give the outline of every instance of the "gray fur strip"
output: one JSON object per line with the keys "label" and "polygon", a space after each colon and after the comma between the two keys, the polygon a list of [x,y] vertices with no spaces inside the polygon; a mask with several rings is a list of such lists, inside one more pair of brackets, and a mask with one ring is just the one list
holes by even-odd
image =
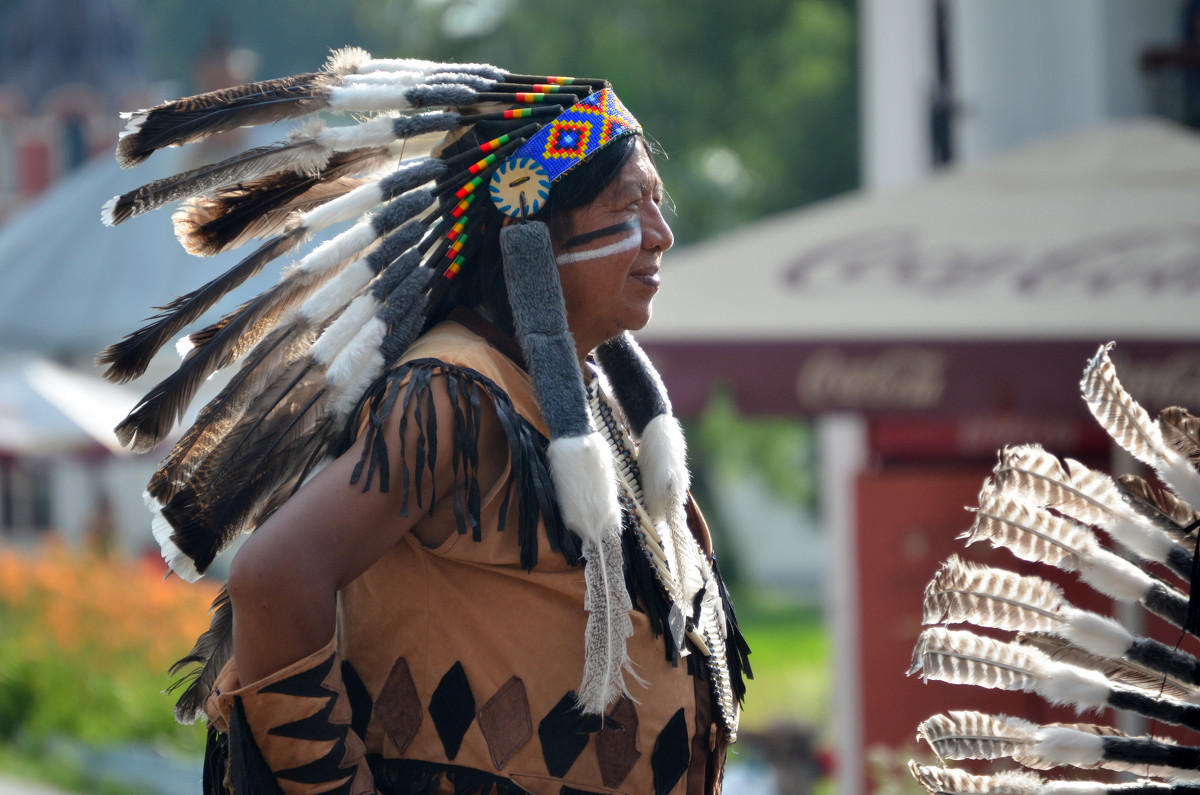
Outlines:
{"label": "gray fur strip", "polygon": [[433,192],[428,189],[422,189],[400,194],[389,202],[386,207],[371,219],[372,226],[376,233],[381,236],[386,234],[431,206],[434,200]]}
{"label": "gray fur strip", "polygon": [[[411,253],[421,253],[414,247],[420,238],[419,222],[401,228],[398,233],[402,231],[408,233],[408,241],[396,240],[397,247],[407,242],[404,248],[388,259],[378,277],[371,286],[371,295],[382,304],[387,301],[392,292],[399,287],[411,269],[413,260]],[[418,234],[414,235],[409,232],[408,226],[417,227]],[[383,316],[382,307],[379,314],[386,322],[392,319]]]}
{"label": "gray fur strip", "polygon": [[585,435],[592,430],[586,395],[573,338],[568,330],[565,306],[548,228],[542,222],[527,222],[502,228],[500,237],[505,279],[517,337],[529,366],[535,392],[552,439]]}
{"label": "gray fur strip", "polygon": [[655,417],[672,413],[671,405],[663,382],[650,360],[631,335],[626,332],[605,342],[596,349],[596,356],[601,367],[608,376],[617,400],[631,425],[634,434],[640,438],[646,427]]}
{"label": "gray fur strip", "polygon": [[[365,262],[370,269],[377,274],[381,273],[406,252],[412,251],[425,233],[427,228],[424,219],[413,219],[400,227],[386,237],[381,244],[367,255]],[[372,288],[373,295],[380,301],[385,300],[391,289],[383,291],[377,282]]]}
{"label": "gray fur strip", "polygon": [[489,91],[496,85],[497,80],[461,72],[439,72],[428,75],[423,82],[429,85],[451,85],[455,84],[467,86],[477,91]]}
{"label": "gray fur strip", "polygon": [[403,193],[440,177],[446,170],[446,166],[438,160],[420,160],[403,166],[380,180],[378,186],[383,200],[391,199]]}
{"label": "gray fur strip", "polygon": [[476,101],[478,92],[470,88],[459,85],[424,85],[415,86],[407,91],[405,95],[413,108],[445,106],[468,105]]}
{"label": "gray fur strip", "polygon": [[460,113],[445,111],[423,113],[404,116],[397,116],[393,121],[393,133],[397,139],[401,139],[418,136],[430,133],[446,131],[456,129],[462,125]]}

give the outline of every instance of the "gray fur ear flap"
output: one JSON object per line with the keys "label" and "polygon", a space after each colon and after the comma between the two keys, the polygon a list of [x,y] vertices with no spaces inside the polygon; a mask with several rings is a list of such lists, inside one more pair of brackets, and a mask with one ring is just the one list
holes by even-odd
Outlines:
{"label": "gray fur ear flap", "polygon": [[552,438],[547,454],[566,527],[581,537],[598,543],[606,535],[618,531],[620,519],[614,473],[607,444],[593,426],[575,346],[567,324],[566,312],[548,229],[542,222],[530,222],[503,227],[500,238],[506,283],[517,338],[528,364],[535,394]]}
{"label": "gray fur ear flap", "polygon": [[664,384],[649,359],[631,335],[627,332],[606,342],[597,349],[596,357],[612,385],[615,396],[640,443],[638,457],[647,509],[654,521],[661,522],[682,509],[690,483],[690,475],[686,460],[686,444],[682,430],[672,411]]}
{"label": "gray fur ear flap", "polygon": [[585,606],[589,614],[585,635],[585,667],[577,701],[584,714],[602,714],[621,694],[628,694],[623,674],[630,666],[626,642],[632,633],[631,604],[624,580],[620,537],[621,521],[611,449],[593,424],[573,338],[569,331],[564,302],[548,228],[542,222],[527,222],[502,228],[500,238],[506,284],[517,338],[529,367],[533,388],[551,437],[547,455],[564,524],[583,539],[586,589]]}

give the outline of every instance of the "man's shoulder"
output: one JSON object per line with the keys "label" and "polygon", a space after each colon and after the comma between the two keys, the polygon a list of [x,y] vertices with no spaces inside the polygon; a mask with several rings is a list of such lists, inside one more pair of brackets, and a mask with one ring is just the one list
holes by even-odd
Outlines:
{"label": "man's shoulder", "polygon": [[525,371],[507,355],[496,347],[486,338],[465,325],[453,320],[447,320],[435,326],[419,338],[405,353],[398,365],[402,366],[413,362],[431,360],[474,372],[495,382],[507,391],[515,387],[529,385],[529,378]]}

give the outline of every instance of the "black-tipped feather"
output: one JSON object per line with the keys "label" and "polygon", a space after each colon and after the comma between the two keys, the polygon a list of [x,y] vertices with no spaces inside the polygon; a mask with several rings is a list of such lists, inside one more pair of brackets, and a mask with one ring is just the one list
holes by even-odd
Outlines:
{"label": "black-tipped feather", "polygon": [[309,114],[322,110],[328,103],[328,91],[334,79],[328,73],[312,72],[289,77],[251,83],[172,101],[130,114],[130,124],[118,143],[116,159],[123,168],[129,168],[143,161],[160,148],[200,140],[214,134],[243,126],[260,125]]}
{"label": "black-tipped feather", "polygon": [[342,177],[314,185],[295,198],[286,201],[246,224],[244,218],[227,217],[231,207],[247,197],[247,187],[239,186],[220,190],[209,196],[196,197],[183,205],[172,217],[177,238],[186,251],[192,255],[206,257],[240,247],[251,239],[266,237],[287,226],[295,214],[304,213],[348,193],[366,183],[366,179],[355,177]]}
{"label": "black-tipped feather", "polygon": [[191,724],[203,714],[203,706],[221,670],[232,655],[232,636],[233,610],[227,588],[223,586],[210,607],[211,618],[209,629],[201,634],[188,654],[173,664],[169,670],[169,675],[174,676],[182,672],[189,666],[197,666],[171,685],[167,692],[172,692],[186,685],[185,689],[177,701],[174,712],[177,720],[185,724]]}
{"label": "black-tipped feather", "polygon": [[196,471],[186,485],[162,509],[162,515],[173,528],[171,539],[203,572],[223,549],[249,527],[249,521],[270,496],[310,459],[312,451],[331,443],[330,417],[323,411],[328,395],[324,371],[307,358],[293,363],[264,394],[254,400],[243,418]]}
{"label": "black-tipped feather", "polygon": [[98,365],[110,365],[103,375],[111,381],[123,383],[142,375],[157,351],[187,325],[213,306],[229,292],[260,272],[265,264],[293,250],[308,237],[305,229],[296,229],[268,241],[225,273],[202,286],[162,307],[162,312],[152,318],[149,324],[126,336],[122,341],[109,346],[96,357]]}
{"label": "black-tipped feather", "polygon": [[1166,443],[1194,464],[1200,463],[1200,420],[1182,407],[1169,407],[1160,412],[1158,418],[1159,425]]}
{"label": "black-tipped feather", "polygon": [[302,357],[318,334],[317,328],[276,329],[248,356],[238,371],[217,396],[200,411],[196,421],[154,473],[147,487],[148,494],[161,503],[167,503],[189,481],[193,473],[214,451],[224,436],[241,418],[246,408],[265,383],[269,383],[281,369]]}
{"label": "black-tipped feather", "polygon": [[156,209],[170,202],[211,191],[237,182],[254,179],[265,174],[288,169],[306,173],[319,169],[324,158],[322,147],[313,141],[279,142],[251,149],[219,162],[199,167],[180,174],[151,182],[116,198],[111,204],[111,213],[105,217],[106,224],[116,225],[136,216]]}
{"label": "black-tipped feather", "polygon": [[178,368],[148,392],[124,421],[116,429],[118,439],[136,451],[148,450],[160,442],[183,415],[200,387],[211,374],[230,365],[265,337],[279,314],[320,287],[335,272],[331,270],[307,280],[290,280],[279,284],[243,305],[221,321],[218,328],[211,327],[205,330],[212,337],[207,337],[190,352]]}
{"label": "black-tipped feather", "polygon": [[251,238],[275,233],[293,211],[311,209],[348,192],[363,182],[346,178],[378,170],[391,159],[386,147],[373,147],[337,153],[330,157],[328,164],[315,175],[286,171],[262,177],[224,189],[185,205],[175,214],[176,234],[191,253],[206,255],[232,248]]}
{"label": "black-tipped feather", "polygon": [[1126,496],[1131,500],[1131,504],[1148,516],[1178,531],[1184,530],[1200,518],[1199,514],[1168,490],[1152,487],[1144,478],[1134,475],[1123,475],[1118,478],[1118,482]]}

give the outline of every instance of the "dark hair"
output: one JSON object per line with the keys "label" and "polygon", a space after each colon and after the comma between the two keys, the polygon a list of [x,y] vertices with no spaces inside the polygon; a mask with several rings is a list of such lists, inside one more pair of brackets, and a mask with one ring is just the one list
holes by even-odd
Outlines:
{"label": "dark hair", "polygon": [[[504,218],[483,193],[483,211],[482,243],[479,249],[467,260],[442,304],[430,313],[429,326],[444,319],[455,306],[466,306],[475,308],[509,334],[514,333],[501,259],[499,237]],[[562,177],[552,188],[544,207],[532,218],[547,223],[552,234],[563,232],[566,211],[589,204],[617,177],[636,150],[641,135],[626,135],[606,146]],[[448,157],[507,132],[496,123],[487,125],[479,123],[471,135],[465,136],[446,149],[441,156]]]}

